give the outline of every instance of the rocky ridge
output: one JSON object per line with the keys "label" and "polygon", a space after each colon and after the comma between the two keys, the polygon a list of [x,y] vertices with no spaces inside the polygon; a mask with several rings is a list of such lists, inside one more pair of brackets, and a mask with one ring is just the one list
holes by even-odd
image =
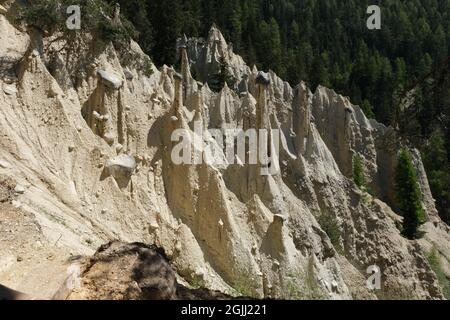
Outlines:
{"label": "rocky ridge", "polygon": [[[271,71],[266,74],[246,65],[227,43],[217,28],[213,27],[205,40],[183,38],[178,44],[181,60],[181,74],[166,65],[148,77],[139,67],[139,61],[147,58],[134,41],[130,49],[136,62],[132,63],[113,47],[87,35],[82,49],[69,55],[54,42],[35,31],[27,33],[12,24],[6,11],[0,13],[0,86],[0,177],[11,179],[22,188],[13,201],[14,208],[30,215],[38,225],[42,246],[33,250],[33,257],[49,250],[59,250],[72,257],[91,255],[100,245],[113,240],[148,243],[163,248],[177,274],[187,282],[230,294],[272,298],[381,299],[398,298],[443,299],[442,287],[426,258],[432,248],[436,248],[444,270],[449,276],[450,242],[449,228],[438,218],[419,153],[414,152],[427,219],[422,240],[410,241],[400,236],[401,217],[396,214],[392,180],[399,143],[394,130],[366,118],[360,108],[332,90],[320,86],[313,94],[304,82],[293,88]],[[193,134],[194,120],[200,120],[205,128],[232,128],[281,129],[280,173],[262,177],[258,165],[228,164],[222,165],[176,165],[171,161],[172,131],[184,128]],[[24,261],[10,260],[0,265],[0,283],[33,296],[43,296],[35,288],[13,276],[14,270],[23,270],[27,278],[46,283],[46,276],[23,267]],[[352,159],[356,153],[362,158],[369,182],[377,198],[359,190],[352,180]],[[211,91],[206,81],[220,69],[221,61],[225,61],[237,84],[230,88],[227,84],[219,93]],[[382,290],[372,291],[366,288],[367,267],[377,264],[382,272]],[[322,216],[332,216],[340,236],[332,240],[319,222]],[[15,251],[0,245],[6,256],[14,257]],[[204,143],[213,143],[206,137]]]}

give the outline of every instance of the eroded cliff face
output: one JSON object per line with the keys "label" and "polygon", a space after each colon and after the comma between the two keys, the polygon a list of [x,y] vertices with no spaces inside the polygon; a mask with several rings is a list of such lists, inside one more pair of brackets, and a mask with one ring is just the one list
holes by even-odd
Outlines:
{"label": "eroded cliff face", "polygon": [[[366,118],[360,108],[330,89],[319,87],[313,94],[304,82],[293,88],[271,71],[265,74],[247,66],[226,42],[218,29],[213,26],[206,41],[180,39],[181,75],[166,65],[147,77],[140,66],[146,57],[136,43],[132,43],[128,56],[116,51],[112,45],[86,37],[79,50],[66,54],[59,42],[51,42],[36,32],[28,34],[15,28],[7,19],[9,13],[0,13],[1,88],[0,98],[0,177],[19,187],[8,200],[13,209],[28,214],[38,227],[35,233],[19,234],[20,218],[9,236],[9,246],[0,245],[0,283],[35,296],[43,295],[29,283],[46,282],[51,275],[28,266],[47,259],[48,251],[56,252],[61,259],[44,265],[60,273],[80,255],[86,256],[108,241],[140,242],[163,247],[178,275],[186,281],[226,293],[258,297],[348,299],[404,298],[443,299],[442,289],[425,256],[436,247],[445,272],[449,275],[450,243],[449,229],[439,220],[418,151],[414,152],[427,218],[424,239],[410,242],[400,235],[401,218],[396,214],[392,180],[399,143],[393,130]],[[170,138],[175,129],[185,129],[192,140],[199,139],[193,131],[195,120],[204,128],[281,129],[279,172],[273,175],[261,175],[261,165],[233,164],[176,165],[170,156],[176,144]],[[378,198],[359,190],[352,180],[352,158],[356,153],[362,158],[368,179]],[[218,93],[211,91],[206,83],[221,65],[224,60],[237,81],[233,88],[226,86]],[[371,291],[366,287],[367,268],[376,264],[382,271],[382,290]],[[332,239],[320,221],[332,219],[339,236]],[[16,239],[28,237],[26,246],[21,246],[21,259],[17,259]],[[61,281],[45,292],[45,297],[51,297],[65,281]],[[215,144],[207,135],[199,138],[207,145]],[[222,150],[214,157],[226,159]],[[193,68],[198,79],[191,77]]]}

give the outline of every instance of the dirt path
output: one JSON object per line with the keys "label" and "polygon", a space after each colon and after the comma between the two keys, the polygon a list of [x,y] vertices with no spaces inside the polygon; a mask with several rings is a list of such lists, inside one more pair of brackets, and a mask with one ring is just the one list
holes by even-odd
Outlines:
{"label": "dirt path", "polygon": [[51,299],[58,291],[68,276],[68,269],[75,257],[71,257],[67,252],[54,243],[50,243],[43,234],[33,214],[22,211],[18,206],[14,193],[14,182],[9,179],[0,178],[0,284],[39,299]]}

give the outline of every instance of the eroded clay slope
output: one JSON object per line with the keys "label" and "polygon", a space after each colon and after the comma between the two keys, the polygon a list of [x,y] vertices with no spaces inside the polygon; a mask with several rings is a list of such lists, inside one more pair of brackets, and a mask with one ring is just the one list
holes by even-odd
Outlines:
{"label": "eroded clay slope", "polygon": [[[181,75],[166,65],[149,76],[141,67],[146,57],[134,41],[128,53],[117,52],[112,45],[86,35],[78,50],[66,55],[59,42],[51,42],[36,31],[21,32],[8,21],[8,14],[0,14],[0,49],[2,78],[0,96],[0,176],[21,187],[14,200],[14,207],[31,215],[40,229],[42,246],[49,250],[59,250],[74,257],[88,255],[101,245],[112,240],[153,244],[163,248],[178,274],[188,282],[224,292],[257,297],[350,299],[355,298],[443,298],[442,289],[426,258],[433,246],[438,248],[439,257],[447,273],[450,254],[449,230],[438,217],[419,155],[415,153],[428,221],[425,225],[426,235],[421,241],[408,241],[399,234],[400,217],[395,214],[392,180],[398,143],[392,130],[366,118],[361,109],[330,89],[319,87],[314,94],[302,83],[293,88],[272,72],[265,74],[250,68],[234,53],[218,30],[213,27],[205,43],[188,38],[180,40]],[[185,128],[195,140],[194,121],[199,121],[204,128],[281,129],[280,173],[263,177],[260,165],[228,164],[220,165],[176,165],[172,160],[172,131]],[[15,251],[1,247],[11,259],[0,265],[0,279],[6,279],[6,286],[40,297],[35,287],[8,276],[26,262],[14,259]],[[216,94],[205,82],[220,66],[220,58],[225,59],[238,82],[232,89],[226,86]],[[379,200],[358,189],[352,180],[351,164],[354,153],[362,156],[370,183]],[[383,272],[382,290],[371,292],[366,288],[367,266],[377,264]],[[319,222],[322,215],[332,217],[340,236],[332,241]],[[45,283],[52,275],[34,274],[31,269],[25,276]],[[191,77],[191,68],[196,69],[199,79]],[[203,141],[208,145],[214,142],[206,136]],[[215,157],[226,158],[222,152]],[[19,239],[24,235],[13,233]]]}

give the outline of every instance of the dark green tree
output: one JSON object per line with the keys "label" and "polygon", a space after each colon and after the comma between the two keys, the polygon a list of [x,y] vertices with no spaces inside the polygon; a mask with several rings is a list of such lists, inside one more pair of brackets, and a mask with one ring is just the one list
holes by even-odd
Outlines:
{"label": "dark green tree", "polygon": [[418,228],[424,221],[424,213],[421,202],[421,195],[417,179],[416,172],[414,168],[411,156],[408,150],[404,149],[400,151],[398,158],[395,176],[395,183],[396,197],[399,210],[403,217],[403,232],[404,236],[410,239],[415,239],[419,237]]}
{"label": "dark green tree", "polygon": [[310,72],[311,76],[311,84],[315,89],[319,85],[330,87],[330,82],[329,61],[329,56],[327,52],[324,52],[315,58]]}
{"label": "dark green tree", "polygon": [[154,44],[152,47],[151,54],[156,64],[160,65],[164,64],[173,65],[176,63],[178,56],[176,48],[176,40],[181,34],[181,29],[182,13],[180,7],[180,1],[176,0],[166,0],[162,1],[158,0],[159,1],[147,1],[147,9],[149,13],[151,23],[153,27],[153,34]]}
{"label": "dark green tree", "polygon": [[122,0],[118,1],[121,7],[121,14],[127,17],[132,17],[132,22],[134,26],[138,31],[136,39],[140,44],[142,49],[146,52],[150,52],[154,46],[152,26],[149,19],[149,13],[147,10],[147,5],[146,0]]}
{"label": "dark green tree", "polygon": [[375,114],[374,114],[372,105],[370,103],[367,99],[364,99],[361,105],[361,108],[365,114],[368,118],[375,118]]}
{"label": "dark green tree", "polygon": [[431,190],[433,195],[436,199],[436,205],[442,219],[448,224],[450,224],[450,195],[449,191],[450,181],[450,166],[447,151],[445,147],[445,136],[442,130],[436,130],[432,135],[429,142],[425,148],[424,153],[424,164],[428,174],[428,178]]}
{"label": "dark green tree", "polygon": [[210,88],[214,91],[217,92],[221,91],[221,89],[225,86],[225,82],[231,88],[235,85],[236,80],[229,71],[229,69],[228,65],[225,60],[221,57],[219,61],[220,67],[219,65],[219,70],[216,74],[212,75],[208,83]]}

